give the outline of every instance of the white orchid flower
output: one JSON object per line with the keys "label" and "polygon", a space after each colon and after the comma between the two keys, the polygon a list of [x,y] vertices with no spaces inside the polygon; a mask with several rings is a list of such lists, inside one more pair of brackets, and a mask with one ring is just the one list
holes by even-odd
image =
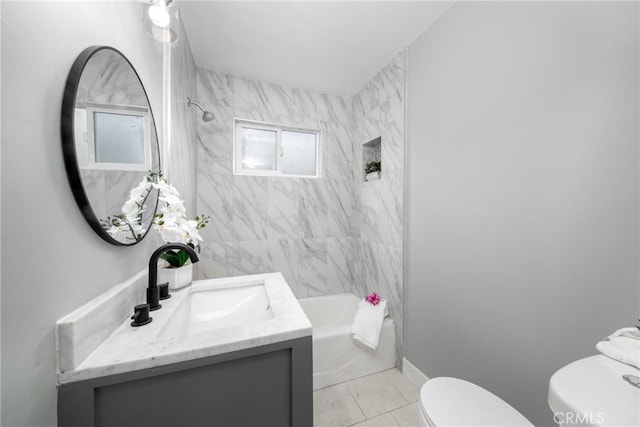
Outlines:
{"label": "white orchid flower", "polygon": [[199,233],[199,229],[204,227],[208,221],[207,215],[193,220],[186,220],[186,209],[177,189],[167,182],[161,172],[155,173],[150,172],[137,186],[130,190],[129,198],[122,207],[122,214],[101,221],[111,236],[118,241],[137,240],[147,231],[141,223],[142,214],[146,209],[145,201],[153,189],[158,189],[158,207],[153,223],[153,227],[158,230],[164,242],[177,242],[186,244],[196,248],[203,240]]}

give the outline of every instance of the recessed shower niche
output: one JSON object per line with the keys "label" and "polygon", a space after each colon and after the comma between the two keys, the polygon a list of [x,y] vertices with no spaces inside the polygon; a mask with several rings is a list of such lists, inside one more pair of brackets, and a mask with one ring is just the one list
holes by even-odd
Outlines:
{"label": "recessed shower niche", "polygon": [[378,137],[367,142],[362,145],[362,154],[363,176],[363,182],[373,181],[381,179],[381,137]]}

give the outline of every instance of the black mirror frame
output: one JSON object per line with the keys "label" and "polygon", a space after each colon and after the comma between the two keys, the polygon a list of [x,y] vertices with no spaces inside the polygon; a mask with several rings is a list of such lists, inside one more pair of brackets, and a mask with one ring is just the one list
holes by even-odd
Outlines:
{"label": "black mirror frame", "polygon": [[[90,46],[81,52],[73,63],[66,82],[62,103],[61,120],[61,137],[63,156],[67,177],[76,202],[82,214],[92,229],[105,241],[116,246],[132,246],[143,240],[152,227],[148,227],[140,239],[132,243],[124,243],[117,240],[107,233],[96,216],[86,194],[79,171],[75,145],[74,128],[74,113],[76,96],[84,68],[91,57],[98,52],[104,50],[110,50],[121,56],[131,68],[139,81],[147,101],[152,119],[153,127],[155,128],[156,123],[146,90],[137,72],[127,57],[115,48],[107,46]],[[157,130],[154,129],[156,135],[155,145],[158,152],[158,166],[161,171],[161,161]],[[157,208],[157,198],[156,204],[153,208],[154,214]]]}

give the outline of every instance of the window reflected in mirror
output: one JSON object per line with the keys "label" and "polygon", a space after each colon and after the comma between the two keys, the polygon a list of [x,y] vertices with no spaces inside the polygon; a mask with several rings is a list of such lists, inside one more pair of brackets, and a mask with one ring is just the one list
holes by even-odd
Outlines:
{"label": "window reflected in mirror", "polygon": [[129,200],[131,191],[137,188],[150,171],[160,172],[159,148],[153,115],[145,90],[132,64],[116,49],[103,46],[94,46],[84,50],[75,61],[69,74],[63,100],[61,132],[63,151],[68,178],[76,201],[85,218],[94,231],[107,242],[118,245],[133,245],[142,240],[150,229],[157,204],[157,192],[149,193],[134,211],[124,204]]}
{"label": "window reflected in mirror", "polygon": [[75,124],[76,152],[79,168],[86,169],[147,171],[152,169],[149,109],[145,107],[127,106],[118,106],[82,103],[78,103],[75,109]]}

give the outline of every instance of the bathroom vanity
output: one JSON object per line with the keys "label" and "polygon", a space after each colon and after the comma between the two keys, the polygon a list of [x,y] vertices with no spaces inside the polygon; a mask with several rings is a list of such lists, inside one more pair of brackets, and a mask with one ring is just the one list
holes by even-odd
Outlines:
{"label": "bathroom vanity", "polygon": [[[125,426],[130,425],[183,426],[311,426],[313,422],[311,325],[280,273],[274,273],[193,282],[190,287],[174,292],[170,299],[162,301],[163,308],[152,312],[153,321],[146,326],[132,327],[129,320],[122,322],[108,336],[101,319],[118,310],[116,300],[136,300],[144,274],[110,291],[111,295],[97,298],[59,321],[56,326],[58,350],[58,422],[60,426]],[[100,343],[94,335],[106,337]]]}

